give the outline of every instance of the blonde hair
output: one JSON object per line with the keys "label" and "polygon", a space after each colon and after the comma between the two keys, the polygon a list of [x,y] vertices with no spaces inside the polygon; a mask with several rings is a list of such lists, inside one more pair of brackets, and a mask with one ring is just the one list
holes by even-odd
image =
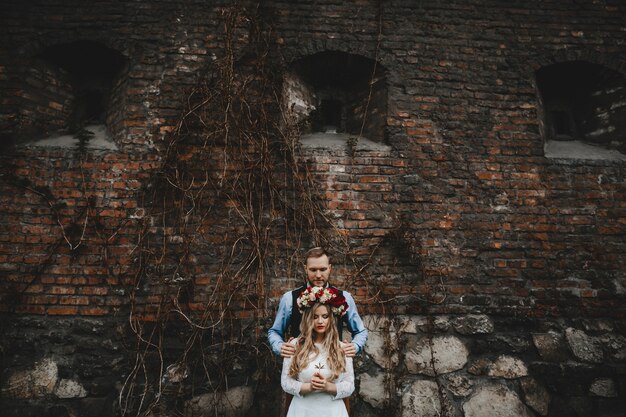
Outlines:
{"label": "blonde hair", "polygon": [[289,371],[289,375],[295,378],[309,363],[311,356],[319,354],[320,350],[315,345],[313,339],[314,334],[313,329],[315,324],[313,319],[314,315],[313,312],[320,306],[324,306],[329,316],[328,326],[322,342],[323,348],[328,354],[327,363],[332,373],[329,379],[331,381],[335,380],[339,375],[345,371],[345,355],[340,345],[336,322],[336,318],[328,305],[320,303],[315,303],[312,307],[308,308],[304,311],[300,325],[300,335],[296,347],[296,352],[292,360]]}

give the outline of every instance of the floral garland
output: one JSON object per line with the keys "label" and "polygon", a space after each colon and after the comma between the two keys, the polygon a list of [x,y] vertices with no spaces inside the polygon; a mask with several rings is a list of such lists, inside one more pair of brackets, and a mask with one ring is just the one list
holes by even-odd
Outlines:
{"label": "floral garland", "polygon": [[345,298],[338,290],[330,287],[325,288],[319,287],[307,287],[300,295],[297,299],[297,304],[300,311],[311,307],[316,303],[327,304],[330,308],[333,314],[339,317],[343,317],[349,308]]}

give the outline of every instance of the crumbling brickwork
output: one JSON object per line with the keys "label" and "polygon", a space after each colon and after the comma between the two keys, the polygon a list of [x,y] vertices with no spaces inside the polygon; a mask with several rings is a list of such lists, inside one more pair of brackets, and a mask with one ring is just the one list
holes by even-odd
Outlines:
{"label": "crumbling brickwork", "polygon": [[[35,2],[4,2],[0,8],[0,136],[2,143],[0,190],[0,306],[3,336],[0,404],[6,415],[203,415],[268,415],[279,410],[278,366],[263,341],[280,293],[301,283],[301,255],[308,247],[323,244],[333,252],[333,281],[352,292],[372,334],[365,353],[357,359],[357,389],[352,400],[354,415],[542,416],[619,416],[625,407],[626,195],[624,143],[626,8],[620,1],[397,1],[393,0],[221,2],[180,1],[84,2],[58,0]],[[585,87],[596,113],[578,130],[591,137],[574,157],[553,157],[545,151],[558,120],[542,100],[563,97],[540,91],[537,72],[557,63],[592,65],[600,80]],[[298,64],[329,52],[349,62],[356,55],[371,67],[370,89],[360,88],[346,133],[312,135],[315,100],[346,98],[321,85],[281,84],[287,74],[303,74]],[[66,145],[52,146],[51,136],[65,132],[77,116],[81,127],[94,120],[79,117],[80,91],[100,94],[107,136],[103,145],[88,136]],[[81,56],[58,61],[48,54],[76,42],[89,42],[120,55],[120,65],[102,78],[95,69],[80,71]],[[285,105],[291,87],[307,100],[301,107]],[[355,134],[361,117],[365,117],[363,136]]]}

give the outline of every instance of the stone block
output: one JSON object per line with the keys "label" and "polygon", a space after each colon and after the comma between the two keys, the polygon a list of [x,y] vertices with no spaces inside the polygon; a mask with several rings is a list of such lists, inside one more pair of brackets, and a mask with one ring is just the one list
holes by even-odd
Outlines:
{"label": "stone block", "polygon": [[565,336],[569,347],[575,357],[580,360],[585,362],[600,363],[603,361],[603,352],[599,341],[594,337],[587,335],[584,331],[571,328],[567,328],[565,331]]}
{"label": "stone block", "polygon": [[494,332],[494,325],[491,319],[485,315],[468,315],[466,316],[458,317],[452,320],[452,325],[456,332],[464,335],[487,334]]}
{"label": "stone block", "polygon": [[409,349],[405,356],[405,364],[409,372],[416,374],[422,374],[432,376],[452,372],[463,368],[467,362],[469,353],[462,341],[453,336],[434,336],[431,341],[430,337],[424,337],[417,342],[417,344]]}
{"label": "stone block", "polygon": [[368,340],[365,346],[365,353],[369,355],[376,364],[385,369],[389,369],[397,366],[399,360],[397,339],[398,335],[394,323],[388,319],[381,316],[370,315],[364,317],[364,323],[369,332]]}
{"label": "stone block", "polygon": [[613,379],[609,378],[598,378],[593,381],[589,389],[589,393],[594,396],[605,397],[610,398],[617,397],[617,392],[615,383]]}
{"label": "stone block", "polygon": [[369,334],[367,343],[365,346],[365,351],[373,360],[376,364],[385,369],[389,369],[397,366],[399,359],[397,342],[394,334],[387,333],[376,331],[371,331]]}
{"label": "stone block", "polygon": [[[452,405],[445,394],[440,395],[439,388],[435,382],[428,380],[419,380],[412,383],[402,397],[402,402],[401,417],[411,417],[415,416],[426,417],[439,417],[443,415],[454,415],[450,413]],[[442,406],[447,411],[443,414]]]}
{"label": "stone block", "polygon": [[480,375],[485,375],[487,371],[490,367],[492,365],[492,361],[486,358],[479,358],[471,363],[471,364],[468,368],[468,372],[473,375],[479,376]]}
{"label": "stone block", "polygon": [[464,417],[532,417],[533,415],[521,401],[515,392],[503,385],[490,385],[479,388],[463,405]]}
{"label": "stone block", "polygon": [[8,398],[25,399],[33,399],[45,397],[52,394],[58,381],[58,367],[56,362],[50,358],[45,358],[29,368],[18,370],[8,370],[8,376],[5,383],[2,384],[2,394]]}
{"label": "stone block", "polygon": [[83,386],[77,381],[69,379],[61,379],[57,385],[54,390],[54,394],[59,398],[67,399],[70,398],[82,398],[87,396],[87,392]]}
{"label": "stone block", "polygon": [[217,415],[224,417],[244,417],[252,405],[254,395],[254,391],[253,387],[247,386],[239,386],[226,391],[204,394],[194,397],[186,403],[185,417],[211,417]]}
{"label": "stone block", "polygon": [[546,388],[532,377],[528,377],[520,379],[520,384],[523,394],[525,403],[538,413],[546,417],[548,413],[551,398]]}
{"label": "stone block", "polygon": [[622,362],[626,361],[626,337],[620,334],[610,333],[596,337],[600,343],[609,359],[613,361]]}
{"label": "stone block", "polygon": [[450,319],[446,316],[442,316],[438,315],[430,319],[427,317],[422,318],[422,320],[418,321],[417,326],[419,330],[425,333],[440,332],[446,332],[450,327]]}
{"label": "stone block", "polygon": [[471,393],[472,389],[473,383],[470,379],[463,375],[448,375],[446,378],[447,382],[446,387],[451,393],[458,397],[465,397]]}
{"label": "stone block", "polygon": [[490,365],[488,371],[488,376],[493,377],[499,377],[507,379],[513,379],[528,375],[528,369],[521,359],[505,355],[500,355],[497,360]]}
{"label": "stone block", "polygon": [[379,408],[383,406],[387,397],[385,390],[385,376],[382,372],[372,376],[366,373],[361,374],[359,377],[360,381],[359,388],[359,393],[363,400],[374,407]]}
{"label": "stone block", "polygon": [[532,334],[532,336],[534,345],[542,358],[547,361],[557,362],[566,360],[569,356],[563,337],[555,332],[551,331],[547,333]]}

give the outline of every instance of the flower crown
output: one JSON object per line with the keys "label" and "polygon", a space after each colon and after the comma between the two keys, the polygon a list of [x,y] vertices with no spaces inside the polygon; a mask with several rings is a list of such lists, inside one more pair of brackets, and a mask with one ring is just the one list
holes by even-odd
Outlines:
{"label": "flower crown", "polygon": [[319,287],[307,287],[296,300],[298,307],[301,312],[305,309],[311,307],[316,303],[327,304],[330,308],[333,314],[339,317],[343,317],[349,308],[345,298],[342,293],[335,289],[330,287],[325,288]]}

